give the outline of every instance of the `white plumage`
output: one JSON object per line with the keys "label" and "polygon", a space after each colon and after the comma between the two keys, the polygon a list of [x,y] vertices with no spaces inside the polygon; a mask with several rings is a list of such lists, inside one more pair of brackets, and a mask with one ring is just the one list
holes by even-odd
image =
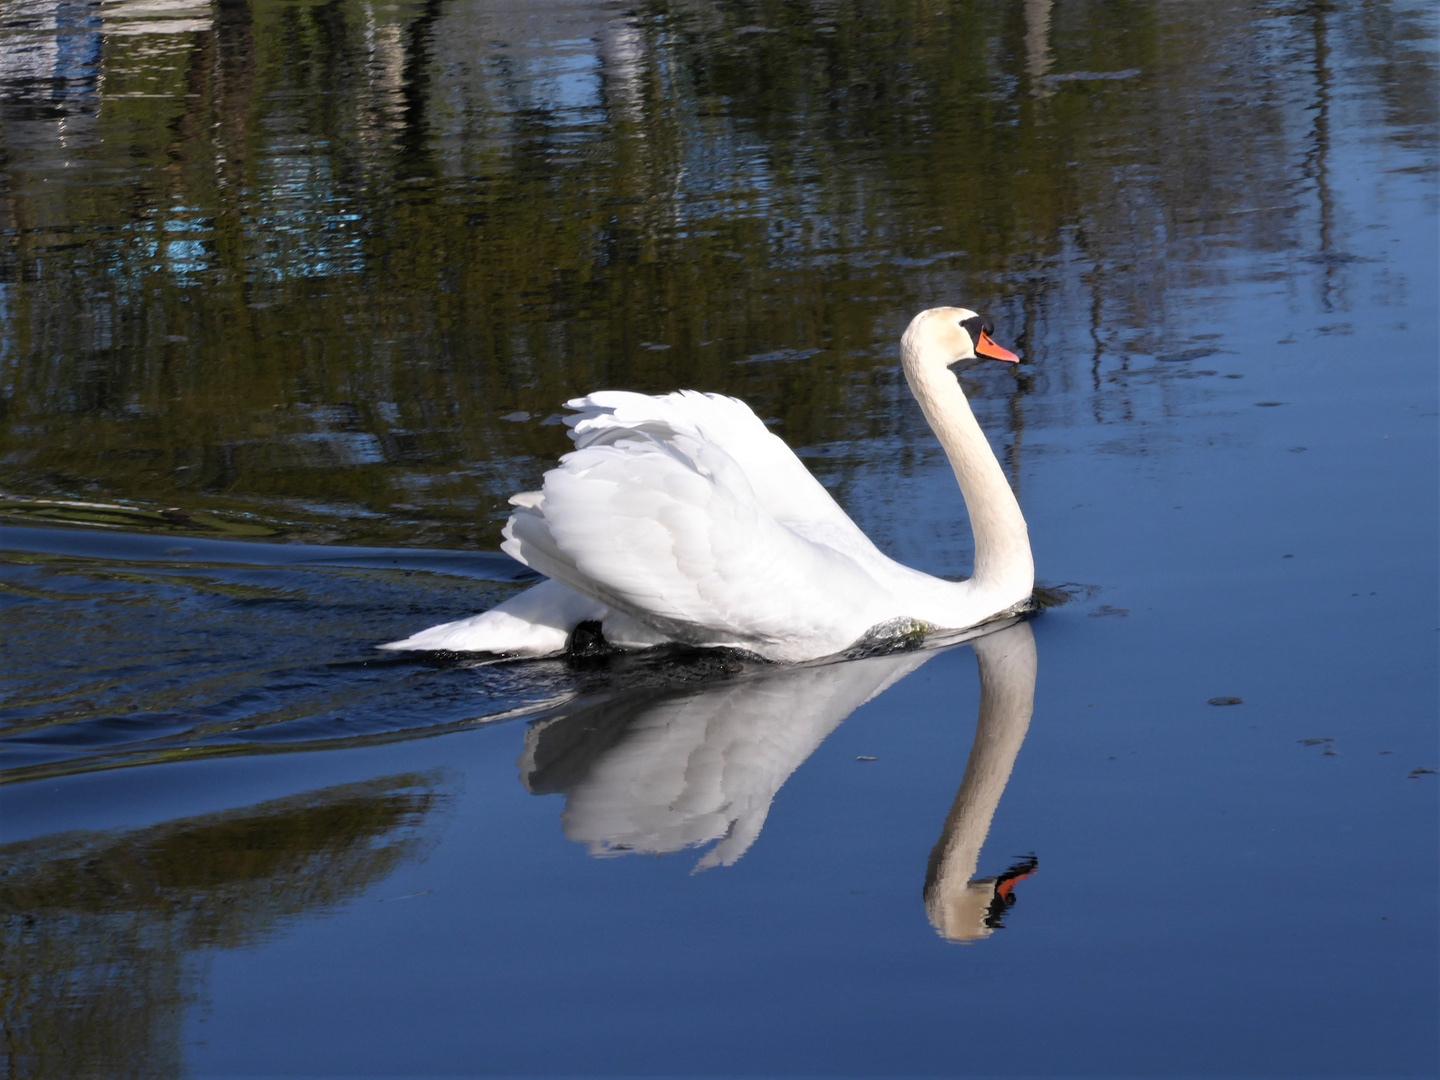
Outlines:
{"label": "white plumage", "polygon": [[686,391],[660,396],[606,390],[567,403],[577,414],[567,419],[576,449],[545,475],[543,490],[516,495],[502,548],[550,579],[479,616],[430,628],[384,648],[481,651],[529,657],[561,652],[578,623],[598,620],[612,645],[642,647],[666,642],[740,648],[777,661],[801,661],[840,652],[873,632],[964,628],[1013,612],[1028,602],[1034,580],[1024,518],[948,364],[980,354],[1013,361],[1014,356],[990,342],[979,317],[964,309],[938,308],[917,315],[901,343],[907,380],[955,468],[976,535],[976,573],[967,582],[948,582],[907,568],[882,555],[787,447],[738,399]]}

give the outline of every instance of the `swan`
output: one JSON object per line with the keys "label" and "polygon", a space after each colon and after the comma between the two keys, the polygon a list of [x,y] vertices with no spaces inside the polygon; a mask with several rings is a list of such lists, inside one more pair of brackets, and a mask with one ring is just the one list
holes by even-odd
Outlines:
{"label": "swan", "polygon": [[906,381],[952,465],[970,517],[975,543],[974,573],[967,581],[951,582],[902,566],[879,551],[793,453],[742,401],[686,390],[662,396],[607,390],[567,402],[573,450],[545,475],[542,490],[511,497],[515,510],[503,531],[502,550],[549,579],[480,615],[432,627],[379,648],[489,652],[525,658],[562,653],[582,624],[596,624],[609,645],[634,649],[666,643],[743,649],[770,661],[795,663],[830,656],[864,643],[943,630],[960,631],[1027,609],[1035,575],[1026,523],[1006,478],[949,365],[978,357],[1016,364],[1020,358],[994,342],[992,324],[969,309],[939,306],[915,315],[900,341]]}

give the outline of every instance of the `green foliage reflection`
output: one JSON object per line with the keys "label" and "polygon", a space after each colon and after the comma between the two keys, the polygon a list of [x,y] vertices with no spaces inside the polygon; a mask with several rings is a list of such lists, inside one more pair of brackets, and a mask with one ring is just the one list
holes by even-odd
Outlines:
{"label": "green foliage reflection", "polygon": [[[1325,202],[1332,53],[1339,43],[1364,62],[1391,139],[1422,140],[1434,119],[1433,71],[1413,58],[1427,33],[1423,15],[1403,4],[1183,6],[1148,0],[779,3],[652,0],[628,12],[602,4],[283,2],[178,3],[188,17],[161,29],[117,5],[96,24],[70,28],[72,64],[40,93],[17,75],[8,86],[0,203],[6,244],[0,248],[0,479],[14,494],[127,497],[157,507],[256,514],[274,526],[387,543],[494,545],[508,492],[529,487],[565,442],[550,419],[567,396],[597,387],[718,389],[747,397],[799,447],[904,430],[908,406],[890,378],[894,339],[914,309],[961,299],[986,307],[1047,378],[1082,378],[1045,367],[1043,326],[1104,308],[1105,336],[1152,353],[1164,333],[1166,294],[1226,272],[1216,253],[1242,250],[1250,259],[1309,247],[1309,191]],[[1005,419],[1019,438],[1022,378]]]}
{"label": "green foliage reflection", "polygon": [[198,998],[201,963],[195,955],[206,950],[244,947],[283,931],[298,918],[323,912],[359,895],[419,853],[418,829],[439,801],[433,776],[399,775],[126,832],[61,834],[0,846],[0,920],[5,946],[0,956],[0,1023],[12,1078],[181,1076],[181,1030],[186,1011]]}

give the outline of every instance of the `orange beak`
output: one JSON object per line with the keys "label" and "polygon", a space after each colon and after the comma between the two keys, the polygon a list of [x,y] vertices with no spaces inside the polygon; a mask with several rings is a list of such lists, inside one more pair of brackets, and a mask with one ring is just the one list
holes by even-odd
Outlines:
{"label": "orange beak", "polygon": [[1017,355],[995,343],[988,334],[982,330],[979,335],[979,339],[975,346],[977,356],[1009,363],[1017,363],[1021,360]]}

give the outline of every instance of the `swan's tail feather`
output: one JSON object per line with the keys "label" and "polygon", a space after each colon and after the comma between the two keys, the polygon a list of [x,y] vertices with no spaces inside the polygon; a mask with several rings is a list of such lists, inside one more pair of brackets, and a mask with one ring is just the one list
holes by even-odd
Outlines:
{"label": "swan's tail feather", "polygon": [[526,657],[552,655],[564,651],[571,631],[581,622],[605,618],[605,606],[554,581],[545,581],[478,615],[428,628],[405,639],[377,646],[387,650],[480,652]]}

